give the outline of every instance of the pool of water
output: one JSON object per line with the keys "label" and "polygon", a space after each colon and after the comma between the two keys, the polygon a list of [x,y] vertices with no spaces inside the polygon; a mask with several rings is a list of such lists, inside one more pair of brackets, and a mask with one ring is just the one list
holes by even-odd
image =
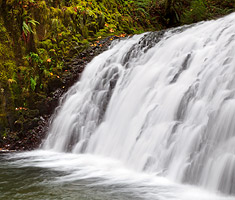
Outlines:
{"label": "pool of water", "polygon": [[32,151],[34,152],[16,153],[8,153],[0,154],[0,199],[8,200],[17,199],[31,199],[35,200],[58,199],[98,200],[187,200],[234,200],[235,197],[228,197],[206,191],[192,186],[176,184],[164,178],[151,174],[147,174],[140,172],[136,172],[128,168],[117,161],[107,158],[91,155],[68,154],[64,153],[57,153],[46,151]]}

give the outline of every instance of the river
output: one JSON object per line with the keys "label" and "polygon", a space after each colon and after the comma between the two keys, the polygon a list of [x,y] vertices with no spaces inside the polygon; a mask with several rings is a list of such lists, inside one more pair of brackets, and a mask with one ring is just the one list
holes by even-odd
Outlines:
{"label": "river", "polygon": [[228,197],[206,191],[201,188],[174,183],[163,177],[159,177],[155,174],[150,174],[134,171],[122,165],[119,161],[91,155],[78,155],[66,153],[58,153],[47,151],[32,151],[34,152],[16,153],[8,153],[0,154],[0,199],[9,200],[17,199],[38,200],[54,199],[103,200],[234,200],[234,197]]}

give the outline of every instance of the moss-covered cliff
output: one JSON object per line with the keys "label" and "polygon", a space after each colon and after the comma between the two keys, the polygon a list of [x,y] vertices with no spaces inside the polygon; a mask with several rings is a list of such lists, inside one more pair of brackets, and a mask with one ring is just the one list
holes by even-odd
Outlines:
{"label": "moss-covered cliff", "polygon": [[0,99],[1,103],[0,112],[0,129],[1,135],[7,135],[9,132],[22,131],[35,124],[31,122],[40,113],[42,105],[47,96],[57,87],[62,86],[60,78],[66,69],[64,66],[64,61],[69,59],[89,46],[97,45],[98,40],[109,35],[119,34],[120,35],[131,34],[148,27],[135,22],[130,16],[128,5],[126,8],[121,1],[97,1],[93,0],[87,1],[58,1],[9,0],[5,1],[0,1],[1,8],[0,13]]}

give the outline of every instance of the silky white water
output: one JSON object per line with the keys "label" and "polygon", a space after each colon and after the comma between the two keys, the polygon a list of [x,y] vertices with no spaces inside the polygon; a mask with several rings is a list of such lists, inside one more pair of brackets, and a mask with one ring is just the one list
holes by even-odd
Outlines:
{"label": "silky white water", "polygon": [[12,154],[0,155],[0,199],[8,200],[17,199],[37,200],[46,199],[92,200],[234,200],[234,197],[215,194],[209,192],[201,188],[196,188],[192,186],[177,184],[165,178],[156,176],[150,173],[139,173],[129,169],[119,161],[109,158],[95,155],[83,154],[60,153],[49,151],[35,151],[31,152]]}
{"label": "silky white water", "polygon": [[[165,178],[171,181],[195,185],[202,187],[209,191],[220,192],[231,196],[235,195],[235,13],[218,20],[199,23],[191,27],[184,27],[159,33],[148,33],[134,36],[128,39],[117,42],[107,51],[96,57],[86,68],[81,78],[63,97],[60,105],[57,109],[53,119],[48,136],[43,145],[44,149],[59,152],[71,152],[75,154],[90,154],[116,160],[135,172],[147,173]],[[195,199],[201,200],[202,196]]]}

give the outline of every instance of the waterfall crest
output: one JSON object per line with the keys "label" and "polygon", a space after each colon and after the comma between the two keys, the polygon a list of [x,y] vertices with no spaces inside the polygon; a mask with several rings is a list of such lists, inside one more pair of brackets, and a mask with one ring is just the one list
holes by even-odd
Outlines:
{"label": "waterfall crest", "polygon": [[184,27],[156,33],[147,33],[122,40],[114,45],[107,51],[96,57],[86,68],[80,80],[64,95],[52,121],[49,134],[42,148],[61,152],[68,151],[75,153],[87,153],[108,156],[122,161],[127,166],[136,170],[150,172],[160,176],[164,176],[176,181],[199,185],[212,190],[216,190],[229,194],[235,194],[235,43],[235,13],[217,20],[199,23],[191,27]]}

